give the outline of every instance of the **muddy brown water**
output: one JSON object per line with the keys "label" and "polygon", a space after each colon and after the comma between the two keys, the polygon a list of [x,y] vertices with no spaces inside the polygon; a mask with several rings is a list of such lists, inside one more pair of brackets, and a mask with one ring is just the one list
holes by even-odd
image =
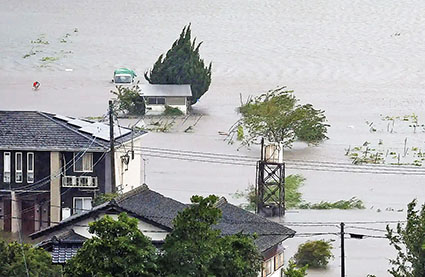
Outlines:
{"label": "muddy brown water", "polygon": [[[416,113],[420,119],[425,119],[423,90],[425,85],[424,61],[425,57],[423,1],[413,0],[406,2],[382,0],[372,2],[363,0],[269,1],[243,0],[227,1],[105,1],[0,0],[0,109],[39,110],[74,116],[97,116],[105,114],[112,85],[109,81],[115,68],[125,66],[136,70],[140,76],[153,64],[159,55],[169,49],[184,25],[191,22],[193,34],[202,42],[201,55],[207,61],[213,61],[213,80],[210,90],[194,107],[196,111],[205,115],[195,127],[194,132],[152,133],[145,137],[145,146],[258,157],[258,148],[236,150],[239,146],[226,144],[219,132],[226,132],[238,117],[235,109],[240,103],[240,95],[246,97],[283,85],[293,90],[302,103],[312,103],[315,107],[325,110],[330,124],[329,140],[317,147],[296,144],[284,154],[286,158],[330,162],[350,162],[344,154],[347,147],[383,139],[385,144],[402,150],[404,138],[409,137],[409,147],[425,148],[423,132],[412,133],[404,130],[389,134],[381,130],[371,134],[365,122],[378,122],[382,116],[395,116]],[[291,211],[281,220],[300,233],[337,232],[337,226],[296,226],[293,222],[344,222],[404,220],[406,204],[414,198],[424,203],[423,176],[370,174],[293,169],[289,167],[287,174],[301,174],[307,178],[302,190],[305,200],[313,202],[346,199],[356,196],[365,202],[367,210],[337,211]],[[187,202],[192,194],[216,193],[235,203],[241,203],[230,194],[255,182],[255,167],[216,164],[148,157],[146,170],[148,186],[166,195]],[[387,277],[388,258],[395,256],[385,239],[369,238],[361,240],[346,240],[347,276],[365,276],[369,273]],[[339,241],[336,235],[309,237],[298,237],[287,241],[287,259],[295,252],[298,244],[308,239],[318,238],[335,239],[334,259],[327,270],[311,271],[309,276],[339,276]],[[384,232],[353,228],[361,233],[382,236]],[[353,225],[383,230],[386,224]],[[36,80],[41,83],[39,91],[32,91],[31,85]]]}

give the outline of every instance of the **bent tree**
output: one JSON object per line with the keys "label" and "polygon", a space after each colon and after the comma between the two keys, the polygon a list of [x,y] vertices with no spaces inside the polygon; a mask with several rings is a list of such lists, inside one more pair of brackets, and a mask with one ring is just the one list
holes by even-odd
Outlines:
{"label": "bent tree", "polygon": [[195,104],[209,88],[211,81],[211,72],[212,66],[211,62],[207,67],[204,63],[204,60],[200,58],[199,49],[202,43],[203,42],[197,44],[195,38],[192,43],[190,24],[182,30],[179,38],[174,42],[170,50],[166,53],[165,58],[163,54],[159,56],[152,69],[144,74],[146,80],[151,84],[191,84],[192,96],[189,100],[191,105]]}
{"label": "bent tree", "polygon": [[238,140],[241,140],[243,145],[248,145],[259,142],[260,138],[264,138],[268,141],[282,143],[284,148],[290,148],[295,141],[302,141],[314,146],[327,139],[327,129],[330,125],[326,123],[325,111],[314,109],[311,104],[298,104],[299,100],[293,95],[293,91],[285,90],[286,87],[280,87],[250,99],[240,107],[239,111],[242,117],[231,129],[231,133],[237,134]]}

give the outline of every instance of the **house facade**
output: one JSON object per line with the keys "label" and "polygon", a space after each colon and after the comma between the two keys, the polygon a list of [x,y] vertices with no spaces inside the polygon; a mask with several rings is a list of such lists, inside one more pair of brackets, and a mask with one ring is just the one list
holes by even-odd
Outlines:
{"label": "house facade", "polygon": [[146,115],[157,115],[161,114],[165,111],[166,105],[174,108],[178,108],[183,114],[187,114],[189,102],[187,98],[192,96],[191,88],[189,84],[179,85],[143,84],[139,85],[140,91],[140,95],[144,97],[146,108]]}
{"label": "house facade", "polygon": [[[111,201],[98,206],[89,211],[74,215],[66,219],[59,224],[29,235],[38,245],[51,253],[53,264],[65,264],[67,259],[75,255],[77,249],[82,246],[85,240],[93,236],[88,231],[88,224],[107,214],[116,219],[122,211],[139,220],[138,226],[140,231],[152,240],[153,244],[160,248],[166,237],[173,229],[172,221],[187,205],[162,195],[149,189],[145,184],[135,189],[118,197]],[[229,203],[222,197],[215,205],[222,211],[222,217],[217,225],[213,227],[220,230],[223,235],[232,235],[240,232],[257,235],[255,243],[264,259],[263,268],[258,276],[280,277],[284,260],[284,241],[294,236],[295,231],[265,218],[251,213]]]}
{"label": "house facade", "polygon": [[[109,125],[100,123],[36,111],[0,111],[0,229],[9,232],[20,232],[28,234],[58,223],[65,218],[92,208],[92,200],[99,194],[112,192],[111,156],[109,146]],[[127,185],[129,179],[136,180],[141,180],[141,157],[129,154],[129,150],[135,145],[140,146],[143,132],[134,132],[128,128],[117,127],[114,131],[116,151],[114,155],[115,167],[115,183],[118,190],[127,191],[132,188]]]}

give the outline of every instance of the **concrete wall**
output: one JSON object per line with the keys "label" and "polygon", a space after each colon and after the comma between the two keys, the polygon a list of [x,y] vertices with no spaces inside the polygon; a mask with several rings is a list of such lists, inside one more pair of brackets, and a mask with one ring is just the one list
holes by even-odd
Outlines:
{"label": "concrete wall", "polygon": [[[131,190],[139,186],[143,183],[142,169],[143,161],[141,155],[136,153],[139,152],[140,154],[140,148],[142,145],[142,137],[133,140],[133,146],[135,149],[134,159],[132,159],[131,150],[131,141],[127,142],[120,147],[116,149],[115,158],[115,165],[116,183],[117,189],[122,191],[123,193]],[[124,165],[122,157],[127,152],[129,156],[129,161],[128,165]]]}
{"label": "concrete wall", "polygon": [[[167,105],[171,107],[180,109],[184,114],[187,114],[187,98],[185,97],[164,97]],[[165,105],[158,105],[160,104],[150,105],[146,104],[146,115],[157,115],[162,114],[165,110]],[[180,105],[179,102],[183,102]]]}

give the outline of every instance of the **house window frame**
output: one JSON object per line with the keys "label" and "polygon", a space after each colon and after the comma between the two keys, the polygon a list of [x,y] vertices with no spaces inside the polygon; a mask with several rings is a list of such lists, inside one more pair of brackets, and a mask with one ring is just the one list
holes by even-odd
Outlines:
{"label": "house window frame", "polygon": [[[93,153],[89,152],[87,152],[81,155],[78,154],[80,153],[75,153],[74,151],[73,156],[73,171],[76,172],[93,172]],[[84,169],[84,159],[86,156],[86,155],[91,157],[90,159],[91,169]],[[82,170],[77,170],[76,167],[76,157],[79,157],[77,158],[82,164]]]}
{"label": "house window frame", "polygon": [[[23,181],[23,153],[21,152],[16,152],[15,155],[15,183],[22,183]],[[20,161],[20,170],[18,170],[18,158],[19,154],[21,156]],[[18,180],[18,176],[20,175],[20,180]]]}
{"label": "house window frame", "polygon": [[[11,183],[11,173],[12,169],[11,166],[12,164],[11,155],[12,157],[11,152],[4,152],[3,157],[3,182],[6,183]],[[7,172],[6,169],[6,156],[10,157],[9,158],[8,162],[8,166],[9,170]],[[8,179],[6,179],[6,175],[8,175]]]}
{"label": "house window frame", "polygon": [[[93,208],[93,203],[92,205],[93,198],[91,197],[73,197],[73,203],[72,214],[76,214],[88,211],[89,209],[85,208],[84,205],[84,200],[88,200],[89,198],[91,205],[90,203],[91,209]],[[82,208],[78,213],[77,211],[76,204],[76,200],[82,200]]]}
{"label": "house window frame", "polygon": [[[34,180],[35,156],[34,152],[28,152],[27,155],[27,183],[34,183]],[[30,161],[32,164],[32,168],[30,171]],[[30,157],[31,155],[31,159]],[[30,178],[31,177],[33,178]]]}
{"label": "house window frame", "polygon": [[[147,97],[147,104],[150,105],[166,105],[166,97]],[[151,98],[152,99],[156,100],[154,102],[156,103],[150,103]],[[158,100],[161,99],[163,100],[163,103],[158,103]]]}
{"label": "house window frame", "polygon": [[[276,271],[284,265],[284,252],[281,252],[277,254],[274,257],[274,270]],[[281,259],[280,263],[276,262],[280,259]]]}
{"label": "house window frame", "polygon": [[[263,262],[262,275],[264,277],[271,275],[274,271],[274,267],[273,262],[274,262],[274,258],[273,257],[269,259],[268,259]],[[269,262],[270,263],[269,270],[271,271],[267,272],[266,270],[266,266]]]}

